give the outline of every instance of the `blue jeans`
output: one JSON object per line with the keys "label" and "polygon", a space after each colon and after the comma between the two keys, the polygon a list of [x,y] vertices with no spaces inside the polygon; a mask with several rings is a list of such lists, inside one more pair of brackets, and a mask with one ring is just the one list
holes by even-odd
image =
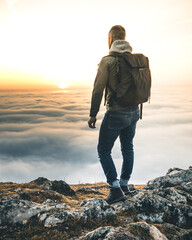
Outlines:
{"label": "blue jeans", "polygon": [[117,172],[113,160],[111,156],[111,151],[118,136],[119,136],[121,145],[121,149],[123,160],[120,178],[122,179],[129,180],[132,172],[134,159],[133,140],[135,134],[136,124],[139,118],[139,107],[130,107],[129,110],[117,111],[108,111],[106,112],[100,128],[98,147],[98,155],[108,183],[111,184],[112,182],[117,180]]}

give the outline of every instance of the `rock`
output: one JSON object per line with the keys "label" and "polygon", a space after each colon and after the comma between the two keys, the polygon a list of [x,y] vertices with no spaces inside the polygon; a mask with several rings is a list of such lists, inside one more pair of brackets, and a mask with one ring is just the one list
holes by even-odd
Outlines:
{"label": "rock", "polygon": [[20,188],[16,188],[14,191],[19,193],[20,192],[23,190],[19,187]]}
{"label": "rock", "polygon": [[28,192],[26,191],[27,192],[22,192],[19,194],[21,199],[30,201],[31,198]]}
{"label": "rock", "polygon": [[86,200],[86,202],[82,203],[83,209],[82,211],[70,211],[70,208],[65,204],[53,204],[52,202],[40,204],[32,202],[26,200],[12,199],[2,200],[0,203],[0,224],[3,225],[8,224],[21,223],[29,219],[33,216],[38,215],[39,221],[44,221],[44,225],[49,226],[55,226],[59,223],[66,222],[69,216],[75,219],[80,218],[88,220],[93,219],[108,219],[108,218],[116,215],[115,210],[102,199],[94,199]]}
{"label": "rock", "polygon": [[101,227],[91,232],[80,238],[80,240],[101,240],[99,239],[106,240],[115,240],[119,239],[120,240],[139,240],[139,239],[135,237],[129,232],[125,229],[121,228],[115,228],[110,226],[108,227]]}
{"label": "rock", "polygon": [[47,215],[47,213],[40,214],[39,212],[38,216],[40,221],[44,221],[46,219]]}
{"label": "rock", "polygon": [[97,239],[110,240],[117,240],[115,239],[124,240],[168,240],[165,235],[162,234],[155,226],[147,224],[148,223],[142,222],[137,222],[139,223],[134,223],[130,224],[126,227],[119,227],[115,228],[111,226],[105,227],[101,227],[91,232],[80,238],[80,240],[93,240]]}
{"label": "rock", "polygon": [[111,217],[116,215],[115,209],[107,203],[107,202],[100,198],[91,198],[93,199],[84,200],[81,204],[80,206],[82,207],[83,206],[84,208],[83,213],[84,217],[89,218],[101,218],[99,219]]}
{"label": "rock", "polygon": [[45,190],[53,190],[51,189],[52,187],[52,182],[46,178],[42,177],[40,177],[36,179],[30,182],[30,183],[34,183],[40,186]]}
{"label": "rock", "polygon": [[172,201],[158,195],[155,191],[145,190],[141,190],[140,192],[130,199],[129,199],[117,206],[118,210],[114,204],[114,208],[119,211],[125,212],[129,215],[134,214],[140,219],[147,221],[151,223],[161,223],[166,222],[174,224],[177,226],[188,227],[191,225],[192,221],[190,214],[192,211],[192,207],[188,205],[184,204],[178,204]]}
{"label": "rock", "polygon": [[[36,215],[39,213],[43,212],[47,212],[51,210],[52,209],[58,209],[57,205],[53,204],[55,205],[40,204],[32,202],[25,200],[13,199],[10,199],[6,200],[1,200],[0,203],[0,224],[4,225],[7,224],[21,223],[26,220],[30,219],[31,217]],[[66,204],[60,204],[60,208],[66,208]]]}
{"label": "rock", "polygon": [[192,194],[192,182],[187,182],[189,183],[183,183],[177,186],[176,187],[176,188],[184,191],[190,194],[191,196]]}
{"label": "rock", "polygon": [[54,203],[54,201],[50,199],[46,199],[43,203],[45,204],[50,203]]}
{"label": "rock", "polygon": [[93,219],[97,218],[101,219],[105,218],[106,219],[111,217],[116,216],[116,213],[114,208],[108,204],[107,203],[107,202],[100,198],[95,198],[91,199],[85,200],[84,201],[80,203],[82,204],[80,206],[84,208],[83,211],[83,217],[88,218],[93,218]]}
{"label": "rock", "polygon": [[184,183],[192,182],[192,169],[190,168],[186,170],[176,170],[170,171],[169,169],[168,174],[164,175],[166,176],[159,177],[155,179],[149,181],[145,187],[145,189],[155,189],[167,187],[170,187],[178,185]]}
{"label": "rock", "polygon": [[145,222],[139,222],[135,223],[132,223],[128,225],[128,228],[130,232],[138,237],[140,238],[138,239],[144,239],[149,240],[147,239],[160,240],[168,240],[166,236],[161,233],[155,226],[148,224]]}
{"label": "rock", "polygon": [[128,226],[129,231],[133,234],[140,238],[141,239],[145,239],[162,240],[167,240],[166,236],[161,233],[156,227],[145,222],[139,222],[135,223],[130,223]]}
{"label": "rock", "polygon": [[46,181],[39,186],[43,187],[44,190],[52,190],[52,182],[48,181]]}
{"label": "rock", "polygon": [[22,224],[24,224],[24,225],[28,223],[28,220],[24,220],[23,219]]}
{"label": "rock", "polygon": [[103,219],[107,220],[109,218],[116,216],[115,210],[103,200],[98,198],[93,198],[95,199],[90,199],[83,202],[82,201],[81,207],[82,205],[82,209],[81,211],[77,210],[73,211],[65,210],[59,210],[59,206],[58,208],[56,204],[54,211],[51,213],[47,212],[42,214],[39,214],[38,217],[40,221],[44,221],[44,226],[47,227],[54,227],[61,223],[67,222],[70,217],[71,222],[72,221],[79,221],[80,218],[82,222],[83,221],[87,221],[86,222],[90,220],[92,221],[98,219]]}
{"label": "rock", "polygon": [[[184,170],[183,169],[177,168],[170,168],[166,174],[171,174],[169,173],[173,174],[180,171]],[[174,173],[173,173],[173,172],[174,172]]]}
{"label": "rock", "polygon": [[184,239],[188,240],[192,239],[192,230],[182,229],[172,224],[166,223],[164,223],[160,225],[159,224],[155,226],[163,233],[163,234],[167,236],[168,239],[173,240],[186,240]]}
{"label": "rock", "polygon": [[52,182],[52,185],[51,190],[55,191],[61,194],[69,196],[74,196],[75,194],[75,193],[66,182],[62,180],[58,181],[57,182],[56,180]]}
{"label": "rock", "polygon": [[[46,217],[44,224],[45,227],[50,227],[57,226],[57,224],[65,222],[68,220],[69,216],[73,217],[73,216],[72,212],[68,211],[60,211],[58,212],[57,212],[48,216],[49,217]],[[40,217],[42,220],[41,216]]]}
{"label": "rock", "polygon": [[75,193],[71,188],[66,182],[62,180],[58,181],[57,180],[53,181],[50,181],[46,178],[40,177],[38,178],[33,181],[30,182],[33,183],[34,183],[42,187],[44,188],[42,189],[48,190],[52,190],[64,195],[69,196],[74,196],[75,194]]}
{"label": "rock", "polygon": [[167,188],[161,189],[157,191],[157,194],[175,203],[187,203],[187,197],[185,196],[186,194],[181,191],[178,190],[172,187],[171,188]]}
{"label": "rock", "polygon": [[[16,233],[16,239],[24,239],[22,231],[27,232],[31,229],[31,234],[30,238],[38,238],[32,232],[42,232],[41,239],[67,239],[98,240],[102,239],[107,240],[125,239],[140,240],[185,240],[192,239],[192,167],[186,170],[175,168],[169,169],[168,173],[164,176],[159,177],[148,182],[145,188],[137,190],[133,190],[134,186],[130,185],[128,189],[132,189],[124,202],[120,202],[110,205],[106,201],[100,198],[85,199],[79,206],[78,200],[88,193],[97,194],[102,194],[94,188],[86,187],[77,190],[83,194],[74,198],[69,196],[75,194],[68,184],[63,181],[50,181],[45,178],[38,178],[32,182],[40,186],[39,187],[32,185],[32,189],[29,189],[31,184],[27,184],[27,188],[18,186],[10,187],[6,185],[0,192],[2,197],[0,201],[0,234],[5,239],[13,239]],[[10,189],[10,193],[6,193],[6,189]],[[61,194],[68,196],[64,198]],[[72,204],[70,208],[67,204]]]}
{"label": "rock", "polygon": [[43,177],[40,177],[34,180],[30,182],[33,183],[34,183],[38,185],[42,185],[46,182],[50,182],[49,181],[48,179]]}
{"label": "rock", "polygon": [[[192,224],[192,197],[190,193],[191,187],[191,182],[192,174],[191,169],[183,170],[173,169],[169,174],[153,180],[149,182],[147,186],[143,189],[139,190],[134,196],[130,196],[125,202],[121,203],[114,204],[113,207],[118,211],[122,212],[126,212],[128,216],[134,215],[141,219],[150,223],[162,223],[166,222],[181,227],[189,228]],[[165,187],[169,185],[170,185],[175,187]]]}
{"label": "rock", "polygon": [[75,192],[78,192],[86,194],[92,194],[90,193],[94,194],[98,194],[102,195],[103,194],[94,188],[87,187],[83,187],[79,189]]}
{"label": "rock", "polygon": [[129,191],[132,191],[136,190],[133,184],[129,184],[128,187]]}

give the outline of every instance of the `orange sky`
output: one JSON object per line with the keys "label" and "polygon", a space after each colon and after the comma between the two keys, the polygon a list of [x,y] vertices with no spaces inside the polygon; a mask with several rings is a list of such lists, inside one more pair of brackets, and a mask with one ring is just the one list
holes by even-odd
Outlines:
{"label": "orange sky", "polygon": [[145,54],[149,57],[153,80],[156,83],[190,83],[192,74],[192,48],[191,44],[192,40],[192,0],[141,0],[129,1],[121,0],[117,1],[109,0],[81,0],[56,0],[52,1],[44,0],[0,0],[0,30],[1,34],[0,43],[0,89],[27,88],[34,88],[61,87],[79,85],[92,86],[95,76],[98,64],[102,56],[108,54],[107,37],[108,32],[112,25],[119,24],[123,25],[127,31],[127,39],[132,46],[134,52],[141,52]]}

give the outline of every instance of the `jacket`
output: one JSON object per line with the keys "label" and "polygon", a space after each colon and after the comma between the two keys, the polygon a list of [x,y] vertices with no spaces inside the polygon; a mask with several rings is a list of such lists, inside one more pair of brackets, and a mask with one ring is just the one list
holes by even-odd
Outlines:
{"label": "jacket", "polygon": [[[96,117],[96,116],[99,111],[100,105],[102,100],[104,89],[106,92],[106,106],[107,110],[125,110],[129,108],[118,105],[114,100],[111,106],[109,103],[109,100],[112,94],[111,88],[116,90],[117,78],[117,72],[116,59],[109,55],[108,56],[103,57],[99,65],[93,88],[91,102],[90,117]],[[128,42],[124,40],[117,40],[113,42],[111,47],[109,51],[109,54],[112,52],[124,53],[125,52],[132,52],[132,48]],[[109,84],[110,88],[108,86]]]}

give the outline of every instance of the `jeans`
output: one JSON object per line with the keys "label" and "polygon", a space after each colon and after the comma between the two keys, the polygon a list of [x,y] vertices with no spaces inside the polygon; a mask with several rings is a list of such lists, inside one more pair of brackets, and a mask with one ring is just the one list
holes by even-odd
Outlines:
{"label": "jeans", "polygon": [[135,137],[136,124],[139,119],[139,106],[131,107],[130,106],[129,110],[113,111],[108,111],[106,112],[100,128],[98,147],[98,153],[100,161],[106,177],[109,184],[117,180],[117,172],[113,160],[111,156],[111,151],[118,136],[119,136],[121,145],[121,149],[123,160],[120,178],[122,179],[129,180],[132,172],[134,159],[133,141],[134,135]]}

